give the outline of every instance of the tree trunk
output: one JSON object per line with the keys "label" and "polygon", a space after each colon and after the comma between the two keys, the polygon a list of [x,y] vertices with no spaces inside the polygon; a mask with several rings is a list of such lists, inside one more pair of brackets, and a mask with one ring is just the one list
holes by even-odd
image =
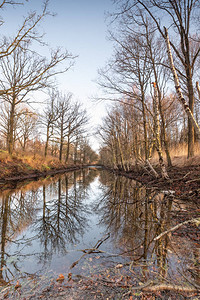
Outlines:
{"label": "tree trunk", "polygon": [[160,129],[158,107],[158,93],[156,84],[155,82],[153,83],[154,91],[153,105],[154,111],[154,131],[156,148],[159,156],[159,162],[160,164],[162,177],[166,179],[169,179],[169,177],[167,173],[163,157],[161,144],[160,137]]}
{"label": "tree trunk", "polygon": [[194,155],[194,128],[199,139],[200,135],[200,129],[193,115],[194,99],[194,95],[192,83],[191,73],[189,69],[188,68],[187,75],[191,78],[188,78],[188,82],[189,102],[189,107],[185,100],[181,91],[178,76],[175,68],[171,51],[170,43],[167,29],[165,27],[165,36],[167,47],[168,57],[170,62],[170,66],[173,73],[175,86],[178,97],[178,99],[182,105],[188,117],[188,157],[190,157]]}
{"label": "tree trunk", "polygon": [[63,139],[60,140],[60,145],[59,156],[59,160],[62,161],[62,157],[63,147]]}
{"label": "tree trunk", "polygon": [[[192,79],[191,68],[189,65],[186,72],[187,76],[188,89],[189,103],[189,107],[191,111],[192,115],[194,111],[194,93]],[[194,128],[192,120],[188,116],[188,158],[194,156]]]}
{"label": "tree trunk", "polygon": [[171,167],[172,165],[172,163],[169,150],[169,146],[166,133],[165,120],[165,119],[162,109],[161,99],[159,96],[159,109],[161,118],[162,130],[164,144],[165,148],[165,151],[167,159],[168,167]]}
{"label": "tree trunk", "polygon": [[9,126],[8,141],[8,151],[11,155],[13,153],[14,143],[14,129],[15,113],[15,107],[16,99],[14,94],[13,97],[11,106],[9,122]]}
{"label": "tree trunk", "polygon": [[[77,162],[78,150],[77,152],[78,143],[76,140],[74,147],[74,162],[75,166]],[[81,160],[81,157],[80,158]]]}
{"label": "tree trunk", "polygon": [[200,101],[200,91],[199,82],[197,80],[196,85],[197,91],[198,93],[199,99]]}
{"label": "tree trunk", "polygon": [[148,159],[148,148],[147,133],[147,128],[146,113],[146,109],[144,101],[145,101],[144,92],[142,87],[142,110],[143,122],[144,138],[145,154],[145,160]]}
{"label": "tree trunk", "polygon": [[67,147],[66,154],[65,163],[67,163],[69,159],[70,143],[70,138],[68,134],[67,141]]}
{"label": "tree trunk", "polygon": [[45,158],[47,155],[48,148],[49,138],[49,125],[47,125],[47,133],[46,137],[45,150]]}

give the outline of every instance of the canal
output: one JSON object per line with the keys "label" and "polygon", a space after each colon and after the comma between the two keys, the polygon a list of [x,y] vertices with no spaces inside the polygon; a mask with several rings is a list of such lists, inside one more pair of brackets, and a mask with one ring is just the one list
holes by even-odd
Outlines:
{"label": "canal", "polygon": [[198,266],[199,252],[197,245],[198,234],[196,225],[190,224],[186,232],[184,226],[177,231],[173,231],[157,240],[154,239],[164,231],[168,230],[185,218],[190,219],[190,213],[196,209],[195,203],[187,208],[187,203],[176,199],[170,191],[160,191],[155,188],[148,188],[133,180],[111,174],[107,171],[92,167],[82,170],[16,185],[15,189],[3,190],[0,195],[0,229],[1,233],[0,282],[2,286],[8,283],[15,284],[19,279],[26,294],[36,283],[41,285],[41,289],[48,285],[61,274],[66,278],[74,279],[80,277],[104,278],[118,282],[129,283],[136,285],[151,281],[157,284],[164,283],[178,285],[199,284],[199,270]]}

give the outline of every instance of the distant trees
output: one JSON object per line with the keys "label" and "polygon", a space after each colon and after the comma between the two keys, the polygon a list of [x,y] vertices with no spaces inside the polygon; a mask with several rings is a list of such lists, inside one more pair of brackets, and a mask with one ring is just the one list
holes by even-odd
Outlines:
{"label": "distant trees", "polygon": [[[100,157],[101,163],[108,165],[114,168],[121,168],[128,171],[132,165],[145,165],[152,156],[153,152],[157,152],[159,157],[164,155],[161,152],[160,145],[163,146],[162,133],[160,140],[158,134],[161,130],[158,126],[158,119],[155,118],[155,113],[158,117],[158,108],[153,107],[153,103],[147,101],[146,106],[147,137],[148,145],[147,150],[148,158],[145,162],[144,133],[144,129],[142,117],[142,111],[136,107],[137,100],[133,99],[125,100],[121,98],[120,102],[116,102],[109,110],[106,117],[104,117],[102,125],[98,128],[97,133],[102,142],[101,144]],[[163,110],[165,117],[166,134],[168,138],[169,146],[173,147],[184,142],[184,129],[180,125],[184,119],[174,100],[175,95],[170,95],[163,99]],[[163,175],[165,178],[165,171]],[[160,161],[160,162],[162,166],[162,161]]]}
{"label": "distant trees", "polygon": [[57,108],[58,92],[54,90],[49,92],[49,98],[48,98],[46,107],[44,108],[42,113],[40,116],[40,123],[43,129],[44,127],[46,134],[45,149],[44,154],[46,158],[48,150],[50,140],[53,136],[54,132],[55,122],[57,121],[58,115],[58,106]]}
{"label": "distant trees", "polygon": [[88,123],[88,119],[86,111],[82,107],[80,103],[73,101],[71,93],[66,94],[62,94],[58,92],[50,94],[50,99],[48,102],[46,107],[41,115],[41,123],[43,128],[45,128],[46,135],[45,152],[45,156],[47,155],[49,146],[49,142],[59,145],[59,160],[62,161],[64,155],[66,164],[69,159],[71,145],[74,149],[78,147],[78,143],[79,139],[83,137],[86,132],[86,126]]}

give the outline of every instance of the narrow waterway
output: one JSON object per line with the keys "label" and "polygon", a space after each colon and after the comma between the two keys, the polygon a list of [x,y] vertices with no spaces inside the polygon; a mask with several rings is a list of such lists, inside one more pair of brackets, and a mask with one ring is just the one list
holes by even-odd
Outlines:
{"label": "narrow waterway", "polygon": [[190,225],[190,233],[192,237],[184,234],[182,229],[164,236],[155,242],[154,237],[177,224],[177,219],[190,213],[195,207],[188,209],[186,204],[176,199],[167,191],[161,192],[155,189],[147,189],[138,182],[122,177],[118,177],[100,169],[89,168],[83,170],[30,182],[10,190],[3,191],[0,195],[0,229],[1,233],[0,282],[4,284],[9,282],[15,283],[19,278],[25,282],[28,278],[29,282],[23,285],[29,289],[31,280],[39,279],[47,285],[61,273],[66,277],[70,276],[103,276],[117,280],[125,278],[134,284],[143,283],[151,279],[158,282],[173,283],[177,285],[190,283],[199,284],[199,271],[197,267],[199,256],[199,249],[197,245],[197,237],[196,226]]}

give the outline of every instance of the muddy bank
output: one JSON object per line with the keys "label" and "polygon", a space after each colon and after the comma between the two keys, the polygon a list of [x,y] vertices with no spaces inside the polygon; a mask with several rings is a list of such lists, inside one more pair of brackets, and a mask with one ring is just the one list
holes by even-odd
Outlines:
{"label": "muddy bank", "polygon": [[46,170],[42,172],[42,171],[35,170],[34,172],[19,174],[17,173],[12,176],[5,177],[0,179],[0,182],[3,183],[14,181],[22,181],[26,179],[33,179],[41,177],[45,177],[51,175],[68,172],[78,170],[87,166],[82,165],[71,165],[73,166],[68,166],[57,169],[52,169],[48,171]]}
{"label": "muddy bank", "polygon": [[200,200],[200,164],[195,165],[187,166],[175,166],[168,169],[168,174],[171,180],[166,180],[161,177],[157,179],[152,176],[143,170],[137,170],[133,169],[129,171],[119,170],[113,170],[108,168],[104,168],[117,175],[124,176],[128,178],[136,180],[150,188],[154,187],[160,190],[173,191],[175,196],[184,199],[193,199]]}
{"label": "muddy bank", "polygon": [[[12,168],[6,167],[5,166],[6,170],[10,169],[9,170],[8,174],[5,174],[3,171],[0,176],[0,190],[5,190],[9,188],[15,188],[17,183],[25,181],[33,181],[46,177],[73,171],[79,170],[88,166],[82,164],[80,165],[71,165],[54,168],[47,169],[43,171],[37,169],[33,170],[26,169],[22,171],[18,171],[16,167],[13,171],[13,165]],[[1,163],[0,169],[3,168]]]}
{"label": "muddy bank", "polygon": [[144,299],[156,300],[169,300],[167,299],[181,300],[188,299],[195,300],[199,299],[200,293],[195,289],[189,293],[184,291],[176,291],[176,289],[167,290],[167,289],[158,288],[157,291],[151,291],[151,285],[147,283],[147,287],[146,288],[130,286],[126,283],[113,283],[108,279],[104,279],[95,281],[91,278],[85,279],[75,280],[71,282],[66,283],[53,283],[47,288],[39,295],[36,294],[31,296],[27,299],[33,300],[40,299],[56,299],[61,300],[65,299],[74,300],[78,299],[83,300],[103,299],[102,300],[108,299],[131,300],[138,299],[146,300]]}

